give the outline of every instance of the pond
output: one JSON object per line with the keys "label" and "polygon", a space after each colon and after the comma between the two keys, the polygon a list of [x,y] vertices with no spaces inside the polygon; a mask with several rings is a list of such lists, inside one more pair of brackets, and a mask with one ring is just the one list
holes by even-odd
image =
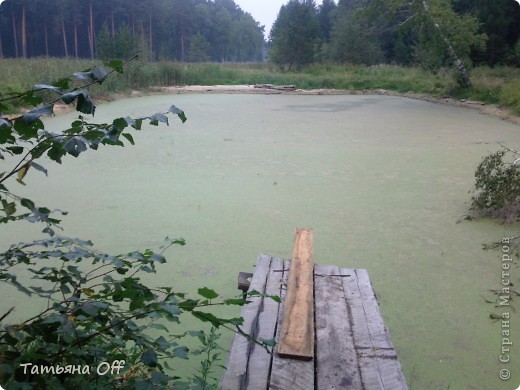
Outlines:
{"label": "pond", "polygon": [[[43,205],[72,211],[62,222],[67,234],[93,240],[98,248],[118,253],[159,244],[165,236],[186,238],[187,246],[170,250],[168,262],[153,279],[157,285],[171,285],[178,291],[192,291],[194,287],[208,286],[229,297],[236,295],[236,278],[239,271],[251,271],[260,252],[289,259],[295,227],[314,228],[315,262],[368,270],[410,388],[422,389],[512,389],[520,380],[518,369],[509,382],[500,382],[501,323],[488,317],[499,310],[484,301],[497,298],[488,290],[501,287],[500,252],[482,250],[482,245],[517,234],[519,225],[502,225],[490,220],[467,221],[463,218],[469,206],[475,168],[485,154],[496,151],[500,142],[513,147],[520,145],[520,127],[471,110],[392,96],[216,94],[178,94],[126,99],[98,106],[95,121],[107,121],[116,116],[141,116],[168,109],[172,103],[185,110],[189,120],[183,125],[173,119],[170,127],[152,128],[134,136],[138,145],[121,148],[106,148],[78,159],[68,158],[62,166],[51,165],[48,179],[37,172],[30,172],[22,192]],[[0,247],[34,234],[25,225],[16,229],[0,226]],[[65,114],[47,121],[50,129],[69,123],[73,114]],[[520,348],[514,345],[510,360],[520,362]],[[520,323],[519,313],[512,313],[511,324]],[[228,334],[220,341],[225,345],[231,340]]]}

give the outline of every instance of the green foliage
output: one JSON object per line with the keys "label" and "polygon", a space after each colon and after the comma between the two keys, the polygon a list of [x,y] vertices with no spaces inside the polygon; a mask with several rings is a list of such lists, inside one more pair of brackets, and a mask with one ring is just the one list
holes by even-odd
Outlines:
{"label": "green foliage", "polygon": [[30,1],[4,0],[0,8],[0,57],[15,58],[32,58],[44,56],[87,58],[127,58],[135,53],[136,48],[141,51],[142,56],[152,61],[159,59],[185,61],[188,53],[189,43],[194,36],[201,35],[209,42],[211,49],[207,54],[212,61],[262,61],[264,47],[263,26],[259,26],[250,14],[246,13],[231,0],[214,1],[186,0],[151,1],[136,0],[88,1],[62,0]]}
{"label": "green foliage", "polygon": [[199,390],[210,390],[217,389],[216,383],[219,378],[212,377],[214,368],[219,365],[218,363],[221,359],[221,353],[222,349],[217,342],[220,336],[216,327],[211,327],[209,334],[202,332],[197,336],[202,346],[198,351],[194,351],[193,354],[201,355],[203,358],[199,369],[193,379],[194,389]]}
{"label": "green foliage", "polygon": [[[511,219],[520,217],[520,167],[519,162],[520,153],[508,148],[486,156],[485,156],[475,171],[475,189],[476,193],[472,199],[472,208],[480,213],[487,215],[499,216]],[[506,157],[512,161],[504,161]]]}
{"label": "green foliage", "polygon": [[210,51],[210,44],[206,38],[200,33],[195,35],[191,38],[188,53],[188,60],[191,62],[205,62],[209,61],[210,57],[209,55]]}
{"label": "green foliage", "polygon": [[510,108],[513,114],[520,115],[520,81],[516,81],[503,85],[500,94],[500,100],[503,106]]}
{"label": "green foliage", "polygon": [[[432,69],[437,69],[442,66],[453,63],[453,59],[446,47],[448,40],[458,57],[466,64],[470,65],[470,51],[476,52],[484,50],[486,46],[487,36],[479,32],[479,26],[477,18],[468,14],[460,15],[455,12],[449,2],[445,0],[437,0],[433,1],[429,0],[428,2],[431,6],[426,13],[423,9],[417,21],[422,27],[419,31],[419,38],[416,53],[419,62],[425,66]],[[440,28],[435,27],[437,23]]]}
{"label": "green foliage", "polygon": [[[3,291],[12,288],[48,304],[41,312],[30,313],[22,322],[8,322],[18,303],[0,315],[0,384],[8,389],[25,388],[68,389],[72,388],[129,389],[209,388],[215,381],[211,373],[220,356],[216,342],[218,334],[213,330],[207,335],[198,331],[178,332],[177,325],[187,315],[212,326],[232,330],[269,349],[272,343],[255,340],[241,331],[242,318],[221,318],[205,308],[223,305],[244,305],[243,300],[221,298],[218,293],[205,287],[198,289],[198,297],[192,298],[170,286],[149,286],[141,280],[142,275],[155,273],[158,266],[166,262],[165,251],[175,245],[185,245],[185,240],[167,238],[157,252],[151,249],[114,255],[97,250],[90,241],[60,235],[60,217],[67,213],[37,205],[36,201],[19,196],[8,188],[13,180],[23,185],[27,172],[32,168],[47,175],[48,169],[40,164],[40,160],[62,163],[67,156],[79,157],[89,150],[96,150],[102,146],[134,144],[131,132],[162,124],[169,125],[169,116],[177,116],[183,123],[187,119],[183,111],[172,104],[167,111],[140,118],[121,117],[106,123],[94,123],[86,119],[96,108],[87,91],[90,85],[103,83],[110,74],[123,71],[123,61],[113,61],[102,67],[92,67],[50,84],[38,84],[29,90],[10,97],[36,107],[15,118],[0,117],[0,157],[6,170],[0,173],[0,223],[6,224],[15,221],[43,224],[44,238],[12,245],[0,255],[0,281]],[[170,366],[172,359],[186,359],[194,354],[181,343],[185,336],[196,336],[202,344],[203,358],[199,374],[186,383]],[[82,114],[60,133],[48,132],[40,117],[53,114],[54,104],[59,101],[76,104],[76,109]],[[39,94],[43,92],[58,96],[46,104]],[[19,281],[19,275],[32,275],[31,281]],[[70,87],[74,80],[83,82],[79,88]]]}
{"label": "green foliage", "polygon": [[97,37],[97,56],[104,61],[111,59],[121,59],[128,58],[135,54],[137,47],[137,40],[133,34],[128,24],[122,23],[118,28],[114,36],[109,32],[108,24],[105,22]]}
{"label": "green foliage", "polygon": [[272,29],[270,37],[270,50],[269,57],[272,62],[282,67],[286,65],[290,71],[294,66],[298,69],[304,65],[309,64],[315,61],[315,55],[319,52],[318,48],[320,43],[320,25],[315,4],[313,0],[290,0],[286,5],[282,6]]}
{"label": "green foliage", "polygon": [[346,14],[339,17],[333,27],[330,49],[330,58],[339,62],[346,62],[354,64],[362,64],[371,65],[384,62],[384,56],[378,40],[375,37],[372,27],[364,19],[356,18],[350,14]]}

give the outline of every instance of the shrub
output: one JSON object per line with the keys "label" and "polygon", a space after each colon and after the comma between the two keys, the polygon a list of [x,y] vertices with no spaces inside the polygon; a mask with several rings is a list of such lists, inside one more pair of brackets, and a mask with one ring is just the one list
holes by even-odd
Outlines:
{"label": "shrub", "polygon": [[518,164],[520,153],[510,149],[504,149],[495,153],[485,156],[478,166],[475,172],[475,189],[476,193],[472,198],[472,209],[480,215],[486,215],[499,217],[509,219],[515,219],[520,218],[520,164]]}

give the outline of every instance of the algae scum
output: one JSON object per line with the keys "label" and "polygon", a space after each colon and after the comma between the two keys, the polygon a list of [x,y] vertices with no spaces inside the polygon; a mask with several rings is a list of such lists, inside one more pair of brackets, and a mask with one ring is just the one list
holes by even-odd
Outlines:
{"label": "algae scum", "polygon": [[[383,96],[343,96],[182,94],[121,100],[98,107],[95,121],[104,121],[117,116],[141,116],[164,110],[173,104],[185,110],[189,121],[182,126],[176,119],[169,128],[152,128],[134,136],[137,146],[122,148],[106,148],[78,159],[70,159],[61,166],[51,166],[49,179],[30,172],[24,194],[44,205],[72,211],[64,220],[65,233],[91,240],[101,249],[118,253],[150,246],[167,236],[186,238],[187,246],[170,250],[168,262],[153,279],[157,285],[173,285],[177,291],[192,291],[194,287],[208,286],[228,296],[236,296],[236,278],[239,271],[251,271],[260,252],[289,259],[295,227],[314,228],[315,262],[368,270],[410,388],[422,389],[513,389],[520,381],[518,369],[507,383],[498,379],[500,369],[517,367],[520,360],[520,339],[512,348],[510,366],[500,363],[501,325],[488,317],[499,310],[483,299],[495,300],[489,289],[499,289],[501,281],[500,252],[483,250],[481,245],[517,234],[519,225],[501,225],[489,220],[459,222],[469,207],[474,171],[483,156],[498,149],[497,141],[516,148],[520,143],[520,127],[468,110],[403,98]],[[27,228],[25,224],[18,232],[1,226],[0,246],[26,238]],[[48,120],[48,128],[63,126],[74,114],[69,114]],[[512,329],[519,329],[520,315],[512,312]],[[226,345],[231,336],[225,336],[221,341]]]}

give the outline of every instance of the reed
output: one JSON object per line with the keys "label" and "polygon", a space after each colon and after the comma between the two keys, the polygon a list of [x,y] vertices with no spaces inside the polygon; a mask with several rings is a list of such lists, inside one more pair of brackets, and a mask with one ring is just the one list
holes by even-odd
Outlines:
{"label": "reed", "polygon": [[[298,72],[283,71],[268,63],[204,63],[156,62],[136,61],[126,66],[123,74],[110,78],[97,88],[92,89],[92,94],[96,97],[109,97],[116,93],[127,93],[133,90],[139,90],[146,93],[151,87],[160,86],[203,85],[230,85],[266,83],[275,84],[293,84],[300,89],[339,89],[356,91],[384,89],[401,93],[413,93],[464,98],[495,104],[509,109],[516,114],[520,114],[520,69],[508,67],[475,67],[471,72],[473,87],[469,89],[460,88],[456,81],[456,74],[450,69],[442,69],[433,73],[419,67],[404,67],[393,65],[366,66],[347,64],[319,64],[311,65]],[[29,60],[13,59],[0,59],[0,93],[22,91],[37,83],[51,83],[74,72],[92,67],[99,62],[87,60],[48,58],[38,58]]]}

